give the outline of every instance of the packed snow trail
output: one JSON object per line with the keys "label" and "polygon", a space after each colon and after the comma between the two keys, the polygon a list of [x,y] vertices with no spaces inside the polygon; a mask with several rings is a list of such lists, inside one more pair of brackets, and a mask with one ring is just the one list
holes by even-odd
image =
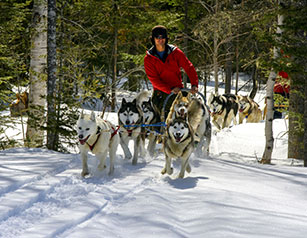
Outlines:
{"label": "packed snow trail", "polygon": [[155,158],[140,159],[138,165],[134,166],[119,153],[115,167],[115,175],[108,176],[107,171],[99,172],[94,169],[98,162],[91,155],[89,160],[92,177],[86,179],[80,178],[81,162],[78,154],[63,154],[45,150],[16,149],[0,152],[0,172],[1,176],[0,191],[0,237],[9,238],[17,237],[30,238],[42,237],[59,238],[86,237],[147,237],[165,237],[170,238],[187,237],[191,238],[212,237],[275,237],[278,231],[278,237],[293,237],[304,238],[307,231],[306,191],[307,179],[305,168],[297,167],[263,166],[253,162],[246,163],[222,159],[218,155],[204,158],[191,157],[192,172],[183,179],[176,179],[180,168],[180,161],[174,162],[174,175],[163,177],[160,173],[164,163],[164,157],[161,153]]}

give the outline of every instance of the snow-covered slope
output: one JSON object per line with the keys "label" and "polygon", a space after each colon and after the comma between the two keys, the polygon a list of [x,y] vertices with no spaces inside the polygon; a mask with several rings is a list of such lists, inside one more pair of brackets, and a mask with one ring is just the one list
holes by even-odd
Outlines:
{"label": "snow-covered slope", "polygon": [[[85,237],[92,238],[100,237],[107,238],[121,237],[126,238],[177,238],[181,237],[192,238],[248,237],[263,238],[276,237],[299,238],[307,237],[307,170],[296,161],[287,161],[287,145],[286,124],[284,120],[274,120],[274,133],[276,140],[273,156],[273,165],[262,165],[257,163],[257,159],[261,158],[264,147],[264,122],[255,124],[246,124],[235,126],[213,134],[210,156],[199,158],[194,155],[190,158],[192,170],[184,179],[177,179],[180,163],[175,161],[173,176],[162,176],[160,172],[164,164],[164,155],[160,152],[156,158],[148,157],[140,159],[138,165],[133,166],[130,161],[124,160],[121,147],[118,151],[114,175],[109,177],[106,171],[100,172],[94,170],[97,162],[92,155],[89,160],[92,177],[86,179],[80,178],[81,162],[78,154],[63,154],[41,149],[13,149],[0,152],[0,237],[9,238],[25,237],[30,238],[54,238],[58,237],[75,238]],[[116,119],[116,114],[109,114],[109,119]]]}

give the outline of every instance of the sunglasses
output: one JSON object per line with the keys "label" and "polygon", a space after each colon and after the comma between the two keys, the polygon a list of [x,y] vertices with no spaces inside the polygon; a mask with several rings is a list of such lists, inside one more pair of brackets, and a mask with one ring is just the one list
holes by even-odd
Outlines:
{"label": "sunglasses", "polygon": [[165,39],[167,37],[164,35],[158,35],[160,36],[155,36],[156,39]]}

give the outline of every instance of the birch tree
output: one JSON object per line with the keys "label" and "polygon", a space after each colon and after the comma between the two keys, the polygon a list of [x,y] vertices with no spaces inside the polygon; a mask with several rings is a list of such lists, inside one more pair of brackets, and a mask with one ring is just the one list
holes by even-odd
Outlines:
{"label": "birch tree", "polygon": [[27,131],[26,135],[28,147],[41,147],[43,144],[44,136],[44,132],[42,129],[43,124],[45,123],[44,114],[44,109],[46,102],[46,67],[47,45],[47,0],[34,0],[33,7],[33,12],[32,25],[33,31],[31,37],[30,67],[30,79],[29,102],[29,116],[27,124]]}
{"label": "birch tree", "polygon": [[[267,81],[266,97],[267,103],[267,111],[265,125],[265,133],[266,143],[264,152],[261,160],[260,163],[265,164],[270,164],[271,162],[271,158],[273,150],[274,143],[273,130],[272,125],[273,127],[273,116],[274,112],[273,111],[274,105],[273,90],[277,73],[273,70],[275,69],[271,69],[271,71],[269,77]],[[278,21],[277,33],[281,35],[282,31],[280,27],[283,23],[283,17],[282,15],[278,15]],[[273,53],[273,60],[277,59],[279,55],[279,50],[275,47],[274,46]]]}

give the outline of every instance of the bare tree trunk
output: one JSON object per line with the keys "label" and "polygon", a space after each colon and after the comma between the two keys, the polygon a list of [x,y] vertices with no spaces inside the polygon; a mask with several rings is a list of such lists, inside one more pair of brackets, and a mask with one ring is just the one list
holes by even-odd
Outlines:
{"label": "bare tree trunk", "polygon": [[114,3],[114,41],[113,60],[113,78],[111,87],[112,93],[111,107],[112,111],[115,111],[116,107],[116,90],[117,72],[117,56],[118,38],[117,19],[117,1],[115,0]]}
{"label": "bare tree trunk", "polygon": [[[304,92],[305,97],[304,102],[304,167],[307,167],[307,83],[305,80],[304,84],[305,83],[304,87],[305,93]],[[305,64],[306,66],[306,63]]]}
{"label": "bare tree trunk", "polygon": [[57,70],[56,62],[57,58],[56,51],[56,0],[48,0],[48,30],[47,49],[48,53],[47,60],[47,70],[48,74],[47,87],[47,106],[48,110],[47,115],[47,148],[53,150],[58,150],[58,140],[57,127],[56,107],[55,98]]}
{"label": "bare tree trunk", "polygon": [[27,143],[26,143],[28,147],[41,147],[43,144],[44,136],[44,132],[41,128],[45,122],[44,115],[44,109],[46,102],[46,66],[47,44],[47,0],[34,0],[33,7],[33,25],[34,31],[31,36],[32,46],[30,56],[30,79],[29,102],[29,116],[27,126],[27,131],[26,135],[27,139]]}
{"label": "bare tree trunk", "polygon": [[[218,78],[218,37],[216,32],[214,32],[214,38],[213,42],[214,44],[213,61],[214,72],[215,86],[215,94],[218,94],[219,85]],[[218,0],[216,1],[215,12],[216,13],[217,13],[219,8],[218,5]]]}
{"label": "bare tree trunk", "polygon": [[257,72],[258,72],[257,70],[257,66],[255,63],[253,70],[252,76],[253,84],[253,88],[249,96],[250,98],[254,99],[254,98],[256,94],[258,89]]}
{"label": "bare tree trunk", "polygon": [[203,81],[204,89],[203,94],[206,100],[207,100],[207,88],[208,76],[207,71],[205,71]]}
{"label": "bare tree trunk", "polygon": [[266,96],[267,102],[267,110],[265,126],[265,133],[266,141],[265,150],[263,154],[262,159],[260,162],[264,164],[270,164],[271,162],[271,157],[273,150],[274,141],[273,134],[272,126],[273,122],[273,113],[274,115],[273,109],[274,105],[273,94],[273,90],[275,82],[276,74],[275,72],[271,71],[267,82]]}
{"label": "bare tree trunk", "polygon": [[[186,56],[188,57],[188,36],[187,38],[188,32],[188,0],[185,0],[184,5],[185,12],[184,25],[184,49],[183,49]],[[184,88],[187,88],[187,75],[185,72],[183,75],[183,80]]]}
{"label": "bare tree trunk", "polygon": [[[275,81],[277,74],[272,70],[271,70],[267,83],[266,100],[267,98],[267,110],[265,126],[265,131],[266,143],[264,152],[262,158],[260,162],[264,164],[270,164],[271,162],[271,158],[273,150],[274,141],[273,134],[273,109],[274,105],[273,92]],[[283,21],[283,16],[279,15],[278,18],[278,25],[282,25]],[[273,57],[275,60],[278,56],[278,51],[276,47],[274,49],[274,53]],[[277,33],[282,33],[281,29],[278,27],[277,29]]]}
{"label": "bare tree trunk", "polygon": [[239,74],[239,44],[238,39],[237,37],[236,44],[236,76],[235,91],[236,96],[238,94],[238,90]]}
{"label": "bare tree trunk", "polygon": [[230,57],[228,56],[226,61],[225,70],[226,71],[225,74],[225,93],[229,93],[231,92],[231,88],[232,72],[232,62]]}

